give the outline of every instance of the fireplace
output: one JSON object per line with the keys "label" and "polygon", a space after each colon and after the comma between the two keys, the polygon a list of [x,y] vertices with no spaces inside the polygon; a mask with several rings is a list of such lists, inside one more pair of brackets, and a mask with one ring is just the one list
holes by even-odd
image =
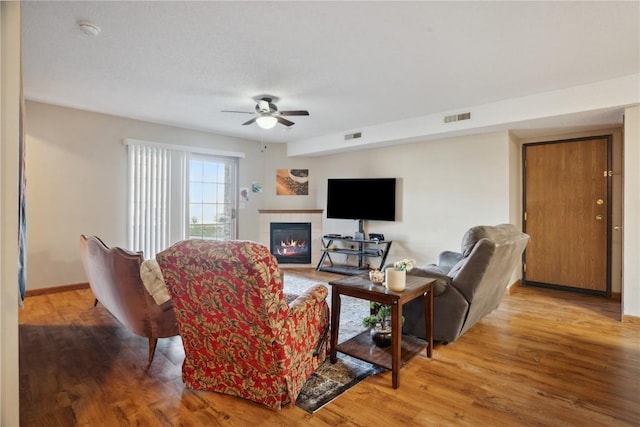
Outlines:
{"label": "fireplace", "polygon": [[311,223],[277,222],[270,223],[270,248],[272,253],[276,258],[279,263],[294,264],[311,264]]}

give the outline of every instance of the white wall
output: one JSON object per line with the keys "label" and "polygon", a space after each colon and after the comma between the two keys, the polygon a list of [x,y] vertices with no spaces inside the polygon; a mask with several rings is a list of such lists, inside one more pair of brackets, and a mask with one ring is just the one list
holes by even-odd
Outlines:
{"label": "white wall", "polygon": [[[270,144],[267,148],[260,153],[260,161],[261,165],[260,172],[263,180],[264,188],[263,193],[250,193],[250,203],[247,204],[247,208],[256,209],[315,209],[324,208],[324,203],[320,205],[317,204],[317,186],[320,177],[317,174],[318,170],[314,167],[317,159],[301,157],[287,157],[286,144]],[[309,169],[310,178],[309,185],[309,196],[294,195],[280,196],[276,195],[276,183],[275,178],[277,169]]]}
{"label": "white wall", "polygon": [[[508,132],[495,133],[408,144],[398,147],[389,147],[318,158],[313,174],[317,182],[317,207],[325,208],[326,201],[326,178],[375,177],[395,177],[400,180],[396,222],[370,221],[365,224],[365,232],[377,232],[394,241],[388,260],[392,261],[406,257],[415,258],[418,264],[435,263],[441,250],[459,250],[463,234],[471,226],[482,224],[489,225],[510,222],[510,161]],[[325,233],[353,234],[357,229],[357,221],[324,219],[323,228]]]}
{"label": "white wall", "polygon": [[624,225],[623,234],[624,244],[623,267],[623,315],[640,316],[640,261],[640,213],[640,106],[625,109],[624,148],[624,167],[625,171],[624,192]]}
{"label": "white wall", "polygon": [[523,186],[522,167],[522,145],[518,139],[510,131],[508,135],[509,141],[509,163],[510,167],[509,182],[510,206],[510,223],[517,225],[521,230],[523,221],[522,215],[523,205],[523,195],[522,190]]}
{"label": "white wall", "polygon": [[[323,135],[290,143],[288,149],[289,155],[318,155],[371,148],[374,144],[401,145],[407,142],[422,141],[447,138],[457,136],[492,132],[507,129],[534,129],[539,127],[538,120],[544,120],[546,128],[552,123],[561,128],[578,125],[572,116],[576,114],[604,112],[626,105],[637,105],[639,101],[640,87],[640,74],[633,74],[612,79],[585,84],[577,86],[474,106],[463,106],[455,110],[438,112],[430,115],[410,118],[393,122],[387,122],[361,128],[351,129],[350,132],[362,132],[362,138],[345,141],[343,132]],[[450,114],[456,114],[461,112],[470,112],[472,119],[444,124],[443,117]]]}
{"label": "white wall", "polygon": [[[97,234],[113,245],[126,245],[126,147],[121,144],[125,138],[132,138],[245,152],[247,156],[240,162],[240,186],[251,189],[251,182],[262,182],[263,193],[249,193],[249,201],[240,205],[239,216],[239,238],[255,240],[259,238],[257,209],[289,209],[326,208],[326,179],[344,177],[399,177],[398,221],[394,222],[367,222],[365,232],[379,232],[394,241],[388,261],[413,256],[420,264],[434,262],[441,249],[459,249],[461,235],[472,225],[510,222],[521,227],[521,143],[535,140],[520,140],[507,132],[458,137],[319,157],[287,157],[287,148],[281,144],[270,144],[265,147],[260,143],[33,102],[27,102],[28,188],[28,290],[59,286],[87,281],[78,254],[78,238],[81,233]],[[624,247],[625,270],[624,314],[640,315],[640,272],[632,261],[640,251],[637,244],[639,210],[637,165],[640,157],[637,133],[637,107],[628,110],[625,155],[625,200]],[[275,192],[275,171],[281,168],[308,168],[310,172],[309,196],[277,196]],[[350,234],[357,230],[357,222],[348,220],[323,219],[323,231]],[[546,136],[546,140],[584,136],[580,134]],[[614,143],[621,138],[619,130],[613,129]],[[620,292],[620,286],[613,280],[613,292]]]}
{"label": "white wall", "polygon": [[[126,148],[121,142],[126,138],[199,146],[245,152],[246,156],[240,163],[240,186],[251,189],[251,182],[263,182],[263,193],[249,193],[249,201],[241,204],[239,214],[240,238],[257,240],[259,236],[257,209],[287,209],[326,208],[326,178],[347,177],[395,177],[399,179],[398,221],[394,222],[368,222],[366,232],[379,232],[395,241],[388,261],[407,256],[415,257],[419,263],[434,263],[438,253],[445,249],[459,249],[462,234],[472,225],[509,222],[512,215],[512,157],[508,133],[504,132],[415,143],[346,154],[310,158],[286,156],[286,146],[272,143],[266,147],[258,143],[34,102],[27,102],[28,184],[28,290],[85,282],[86,278],[79,258],[78,241],[80,234],[96,234],[113,246],[126,246]],[[309,196],[277,196],[275,192],[275,171],[281,168],[308,168],[310,172]],[[357,230],[357,222],[348,220],[330,220],[324,219],[324,232],[351,233]]]}
{"label": "white wall", "polygon": [[[240,160],[240,186],[263,179],[263,160],[260,143],[101,114],[27,101],[27,207],[28,269],[27,290],[87,282],[80,260],[78,244],[80,233],[99,235],[109,246],[127,246],[126,218],[127,208],[127,149],[122,142],[127,138],[211,148],[245,153],[246,157]],[[248,203],[239,212],[239,238],[255,238],[258,234],[257,211],[254,204]]]}
{"label": "white wall", "polygon": [[21,43],[20,6],[20,2],[0,2],[0,65],[0,135],[1,139],[0,154],[0,185],[1,189],[0,230],[0,406],[0,425],[8,427],[17,427],[19,423],[19,362],[18,339],[18,308],[19,300],[17,267],[18,263],[18,175],[20,56]]}

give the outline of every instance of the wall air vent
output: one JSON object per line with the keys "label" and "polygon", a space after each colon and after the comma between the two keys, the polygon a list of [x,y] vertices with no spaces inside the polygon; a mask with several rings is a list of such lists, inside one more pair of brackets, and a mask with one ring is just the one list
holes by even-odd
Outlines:
{"label": "wall air vent", "polygon": [[345,140],[357,139],[362,137],[362,133],[360,132],[355,132],[357,133],[346,134],[344,137]]}
{"label": "wall air vent", "polygon": [[444,118],[444,123],[448,123],[465,120],[469,120],[471,117],[470,111],[466,113],[464,113],[446,116]]}

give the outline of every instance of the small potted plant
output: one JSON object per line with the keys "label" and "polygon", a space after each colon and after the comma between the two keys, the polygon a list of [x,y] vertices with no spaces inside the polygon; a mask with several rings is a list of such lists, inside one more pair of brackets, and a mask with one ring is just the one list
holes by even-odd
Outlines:
{"label": "small potted plant", "polygon": [[410,271],[414,267],[415,261],[414,259],[405,259],[395,262],[393,267],[386,269],[385,273],[386,275],[386,285],[388,289],[393,291],[400,292],[404,291],[406,284],[406,273]]}
{"label": "small potted plant", "polygon": [[405,258],[405,259],[398,261],[395,262],[394,265],[395,270],[400,271],[404,271],[408,272],[412,270],[415,264],[415,260],[413,259],[409,259]]}
{"label": "small potted plant", "polygon": [[364,318],[362,322],[364,327],[370,328],[370,334],[374,343],[378,346],[383,348],[391,345],[391,306],[371,301],[370,304],[370,315]]}

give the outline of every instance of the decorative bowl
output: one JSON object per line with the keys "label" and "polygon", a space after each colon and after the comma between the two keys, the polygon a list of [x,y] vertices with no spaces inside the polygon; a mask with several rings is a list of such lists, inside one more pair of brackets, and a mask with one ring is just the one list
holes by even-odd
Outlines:
{"label": "decorative bowl", "polygon": [[378,284],[382,284],[384,281],[385,275],[384,271],[376,270],[370,270],[369,273],[369,278],[373,283]]}

